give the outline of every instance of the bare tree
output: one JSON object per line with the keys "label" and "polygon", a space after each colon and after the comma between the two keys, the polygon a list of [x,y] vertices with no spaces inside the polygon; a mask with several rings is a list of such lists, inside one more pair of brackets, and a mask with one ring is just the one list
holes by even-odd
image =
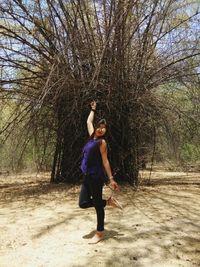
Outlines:
{"label": "bare tree", "polygon": [[16,109],[10,121],[2,128],[2,132],[11,132],[13,125],[27,119],[26,129],[28,133],[34,120],[35,130],[40,124],[56,133],[56,142],[51,181],[64,180],[68,182],[78,181],[80,177],[79,168],[82,146],[86,137],[86,130],[85,123],[88,112],[88,103],[93,99],[98,100],[99,110],[96,118],[105,116],[110,126],[109,141],[111,151],[110,155],[113,166],[131,182],[137,184],[139,165],[139,156],[145,153],[144,144],[155,144],[156,127],[162,121],[165,102],[157,96],[156,91],[163,85],[174,81],[182,83],[189,78],[198,74],[199,41],[197,37],[199,13],[197,3],[187,1],[159,0],[138,1],[124,0],[97,1],[93,0],[73,0],[69,1],[57,0],[41,0],[33,1],[9,0],[5,2],[1,1],[1,84],[2,97],[16,99]]}

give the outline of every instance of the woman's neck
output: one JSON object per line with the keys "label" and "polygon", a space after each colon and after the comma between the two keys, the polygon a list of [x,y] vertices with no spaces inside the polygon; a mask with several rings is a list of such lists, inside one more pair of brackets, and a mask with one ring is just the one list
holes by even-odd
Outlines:
{"label": "woman's neck", "polygon": [[98,139],[98,136],[94,135],[93,139],[95,140]]}

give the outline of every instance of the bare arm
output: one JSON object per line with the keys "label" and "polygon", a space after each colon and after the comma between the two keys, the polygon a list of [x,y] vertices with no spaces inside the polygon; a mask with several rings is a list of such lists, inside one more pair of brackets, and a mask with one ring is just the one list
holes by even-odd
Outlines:
{"label": "bare arm", "polygon": [[91,136],[94,131],[93,120],[94,122],[94,112],[96,109],[96,102],[94,101],[90,104],[92,109],[93,110],[91,110],[87,119],[87,127],[89,135]]}
{"label": "bare arm", "polygon": [[109,161],[107,155],[107,145],[105,141],[106,140],[102,140],[102,142],[100,146],[100,150],[103,163],[104,168],[109,179],[110,184],[111,184],[114,189],[119,189],[119,188],[118,184],[114,181],[114,178],[113,178],[111,169]]}

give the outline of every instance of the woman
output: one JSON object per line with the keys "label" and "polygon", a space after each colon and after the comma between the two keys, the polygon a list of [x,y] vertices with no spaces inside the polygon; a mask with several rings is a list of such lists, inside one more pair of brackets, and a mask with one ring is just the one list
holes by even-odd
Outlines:
{"label": "woman", "polygon": [[104,227],[104,216],[105,218],[104,208],[106,205],[114,207],[121,208],[121,206],[115,198],[111,197],[107,200],[102,200],[102,192],[103,186],[106,180],[105,171],[109,180],[109,185],[115,189],[119,190],[119,186],[114,180],[108,158],[107,157],[107,146],[106,142],[103,138],[106,132],[106,122],[104,119],[98,122],[97,125],[93,126],[94,116],[96,109],[96,103],[94,100],[91,104],[91,111],[88,117],[87,121],[87,125],[88,131],[90,138],[86,144],[83,149],[83,157],[81,165],[81,169],[84,175],[84,180],[81,189],[79,200],[79,204],[80,208],[85,208],[94,207],[96,211],[97,217],[97,229],[95,234],[90,243],[91,244],[95,244],[103,239]]}

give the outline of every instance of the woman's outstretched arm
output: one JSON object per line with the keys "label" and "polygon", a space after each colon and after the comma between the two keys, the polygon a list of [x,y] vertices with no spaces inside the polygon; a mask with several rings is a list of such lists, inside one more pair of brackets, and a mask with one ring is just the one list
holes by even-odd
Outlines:
{"label": "woman's outstretched arm", "polygon": [[104,168],[109,179],[109,184],[113,187],[114,191],[115,189],[119,190],[119,186],[118,185],[115,181],[113,175],[112,177],[112,173],[109,161],[107,155],[107,145],[105,140],[103,139],[100,146],[100,150],[103,164]]}
{"label": "woman's outstretched arm", "polygon": [[87,119],[87,127],[89,135],[91,136],[94,131],[93,120],[94,122],[94,115],[96,108],[96,101],[92,101],[90,104],[91,106],[91,110]]}

